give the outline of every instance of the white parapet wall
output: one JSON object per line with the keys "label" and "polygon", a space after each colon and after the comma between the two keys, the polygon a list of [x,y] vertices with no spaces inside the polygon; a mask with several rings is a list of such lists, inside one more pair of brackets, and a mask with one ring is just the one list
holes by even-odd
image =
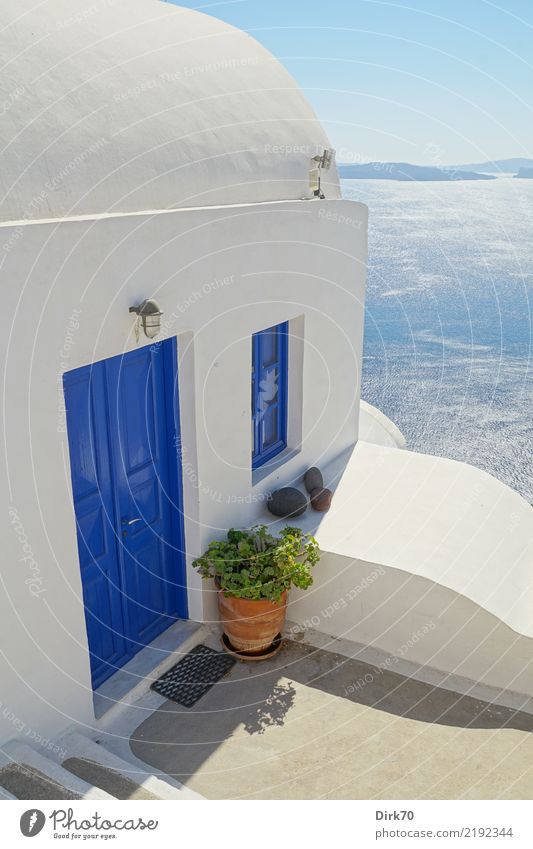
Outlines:
{"label": "white parapet wall", "polygon": [[439,670],[445,676],[456,676],[523,697],[524,704],[533,694],[533,508],[517,493],[484,472],[463,463],[361,442],[350,452],[345,453],[325,469],[326,484],[336,489],[331,510],[322,517],[312,510],[293,522],[315,532],[323,554],[317,567],[313,587],[306,592],[293,592],[288,617],[299,630],[309,629],[376,649],[411,665]]}
{"label": "white parapet wall", "polygon": [[387,447],[402,448],[406,448],[406,439],[395,423],[376,407],[361,399],[359,411],[359,440]]}

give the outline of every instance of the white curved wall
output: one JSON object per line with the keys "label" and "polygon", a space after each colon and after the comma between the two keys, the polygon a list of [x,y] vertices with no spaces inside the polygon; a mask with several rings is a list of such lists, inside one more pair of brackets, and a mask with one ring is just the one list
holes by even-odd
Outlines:
{"label": "white curved wall", "polygon": [[406,441],[404,436],[395,423],[376,407],[361,399],[359,413],[359,439],[363,441],[387,447],[402,448],[406,448]]}
{"label": "white curved wall", "polygon": [[[314,630],[329,636],[320,643],[332,651],[338,651],[336,640],[343,640],[346,653],[393,671],[432,682],[436,685],[533,712],[533,683],[532,678],[533,638],[519,634],[505,623],[469,598],[426,578],[391,567],[327,553],[323,557],[316,576],[313,594],[294,593],[289,609],[290,631],[310,632],[312,642]],[[491,689],[482,694],[479,684]],[[377,659],[368,657],[376,649]]]}
{"label": "white curved wall", "polygon": [[[0,82],[0,111],[2,119],[2,152],[0,156],[0,220],[37,219],[109,212],[123,212],[290,199],[308,196],[310,158],[330,145],[325,133],[296,83],[278,61],[250,36],[212,17],[157,0],[118,0],[91,4],[83,0],[17,0],[1,0],[0,50],[3,66]],[[324,186],[329,198],[341,197],[335,168],[325,175]]]}
{"label": "white curved wall", "polygon": [[[434,624],[427,635],[410,648],[409,660],[533,697],[531,662],[533,652],[533,509],[521,496],[491,476],[467,464],[358,441],[356,448],[338,457],[325,471],[326,482],[335,489],[332,508],[323,518],[309,511],[299,523],[315,532],[324,555],[317,568],[315,585],[306,593],[293,594],[289,618],[297,622],[306,621],[323,633],[370,645],[394,655],[428,620]],[[377,577],[365,586],[361,580],[378,569]]]}

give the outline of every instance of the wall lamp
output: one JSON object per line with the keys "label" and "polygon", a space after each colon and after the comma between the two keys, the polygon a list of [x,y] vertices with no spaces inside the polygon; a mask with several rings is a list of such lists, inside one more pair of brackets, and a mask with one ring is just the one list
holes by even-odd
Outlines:
{"label": "wall lamp", "polygon": [[146,336],[151,339],[156,337],[159,333],[161,328],[161,317],[163,314],[156,300],[151,299],[147,299],[137,306],[131,306],[128,311],[137,315],[138,322],[137,327],[141,325]]}
{"label": "wall lamp", "polygon": [[312,165],[310,173],[310,187],[313,192],[314,196],[324,199],[325,195],[321,192],[321,172],[324,171],[330,170],[335,158],[335,149],[324,149],[322,153],[314,156],[311,160]]}

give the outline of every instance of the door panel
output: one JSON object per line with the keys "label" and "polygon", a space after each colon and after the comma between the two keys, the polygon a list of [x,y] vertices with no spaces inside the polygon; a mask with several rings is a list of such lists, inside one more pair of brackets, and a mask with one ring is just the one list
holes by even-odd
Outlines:
{"label": "door panel", "polygon": [[76,370],[65,374],[65,387],[72,482],[77,528],[78,545],[89,645],[91,649],[91,673],[96,686],[113,672],[116,665],[121,665],[127,657],[127,645],[124,635],[124,622],[120,594],[120,578],[116,552],[116,522],[113,504],[106,422],[99,413],[106,403],[105,373],[102,362],[90,367]]}
{"label": "door panel", "polygon": [[91,650],[91,667],[93,679],[97,685],[115,671],[115,667],[123,664],[127,657],[126,642],[113,625],[114,589],[116,585],[110,572],[104,569],[88,569],[83,577],[84,605],[85,603],[88,639]]}
{"label": "door panel", "polygon": [[127,583],[129,602],[130,619],[133,624],[133,637],[143,644],[148,642],[167,626],[166,620],[161,618],[161,613],[167,609],[167,601],[165,595],[165,585],[158,577],[158,572],[162,557],[161,545],[157,537],[147,540],[144,547],[137,549],[135,559],[129,560],[130,566],[129,579]]}
{"label": "door panel", "polygon": [[176,589],[172,581],[171,503],[169,499],[168,450],[165,398],[165,373],[164,362],[159,349],[142,348],[123,359],[117,358],[109,363],[110,374],[109,387],[115,403],[115,410],[111,411],[111,432],[114,436],[113,455],[117,458],[116,467],[117,513],[120,517],[122,533],[121,555],[124,591],[128,599],[130,639],[144,643],[168,626],[162,614],[171,614],[176,608]]}
{"label": "door panel", "polygon": [[120,450],[126,475],[146,466],[151,467],[158,462],[154,402],[154,393],[159,398],[164,392],[160,353],[152,353],[149,348],[143,348],[123,358],[116,358],[109,363],[115,385],[113,389],[114,395],[112,399],[116,404],[120,413],[119,434],[121,438]]}
{"label": "door panel", "polygon": [[78,542],[93,682],[96,687],[158,634],[170,625],[176,616],[186,617],[180,480],[177,458],[170,448],[178,437],[179,421],[176,404],[176,340],[169,340],[151,349],[147,347],[67,373],[64,379],[74,501],[78,531]]}

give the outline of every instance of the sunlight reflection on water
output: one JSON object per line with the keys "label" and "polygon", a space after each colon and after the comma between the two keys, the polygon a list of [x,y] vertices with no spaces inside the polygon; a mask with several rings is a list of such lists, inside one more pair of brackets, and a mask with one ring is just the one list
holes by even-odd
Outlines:
{"label": "sunlight reflection on water", "polygon": [[411,449],[467,461],[495,475],[533,502],[533,375],[531,367],[532,339],[531,303],[533,299],[533,181],[502,178],[491,182],[403,183],[388,181],[342,181],[344,196],[369,205],[369,251],[362,396],[385,412],[402,430]]}

